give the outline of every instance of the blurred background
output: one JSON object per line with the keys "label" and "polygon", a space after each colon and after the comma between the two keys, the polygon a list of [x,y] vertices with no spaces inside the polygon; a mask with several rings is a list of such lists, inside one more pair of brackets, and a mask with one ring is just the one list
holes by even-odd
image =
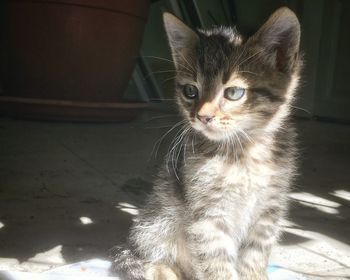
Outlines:
{"label": "blurred background", "polygon": [[350,55],[350,2],[345,0],[135,0],[9,0],[0,2],[0,262],[0,270],[39,272],[62,265],[92,258],[106,258],[110,247],[125,240],[130,223],[152,187],[152,180],[177,132],[173,126],[180,120],[174,103],[173,88],[175,73],[162,22],[162,12],[170,11],[194,28],[208,28],[219,25],[235,25],[242,34],[249,37],[278,7],[287,6],[297,14],[302,28],[302,50],[305,61],[300,88],[292,115],[299,131],[300,161],[300,175],[291,195],[291,213],[284,226],[284,236],[272,256],[271,262],[303,274],[310,279],[350,279],[349,217],[350,197],[350,87],[348,82]]}

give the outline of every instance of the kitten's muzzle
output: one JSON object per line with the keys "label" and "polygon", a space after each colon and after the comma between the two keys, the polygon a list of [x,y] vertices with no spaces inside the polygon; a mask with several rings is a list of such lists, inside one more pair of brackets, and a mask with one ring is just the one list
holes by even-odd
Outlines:
{"label": "kitten's muzzle", "polygon": [[214,116],[204,115],[197,115],[197,117],[203,124],[207,124],[211,122],[214,118]]}

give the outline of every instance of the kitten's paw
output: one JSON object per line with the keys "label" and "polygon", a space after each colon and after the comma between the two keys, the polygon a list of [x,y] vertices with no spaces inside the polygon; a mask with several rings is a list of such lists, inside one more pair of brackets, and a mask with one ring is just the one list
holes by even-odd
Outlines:
{"label": "kitten's paw", "polygon": [[242,273],[244,274],[240,273],[239,276],[238,280],[239,279],[254,280],[256,279],[261,280],[269,280],[267,273],[256,273],[252,272],[250,273]]}
{"label": "kitten's paw", "polygon": [[150,264],[146,266],[146,280],[182,280],[181,273],[176,269],[172,267],[162,264]]}

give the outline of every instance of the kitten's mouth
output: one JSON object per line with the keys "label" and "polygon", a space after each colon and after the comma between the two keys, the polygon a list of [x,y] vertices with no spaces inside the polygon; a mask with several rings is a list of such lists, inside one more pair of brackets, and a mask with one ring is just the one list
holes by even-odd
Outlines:
{"label": "kitten's mouth", "polygon": [[204,124],[196,121],[192,121],[192,127],[196,130],[200,132],[206,137],[210,140],[219,141],[223,139],[224,137],[224,133],[220,130],[222,129],[212,126],[214,125],[208,124]]}

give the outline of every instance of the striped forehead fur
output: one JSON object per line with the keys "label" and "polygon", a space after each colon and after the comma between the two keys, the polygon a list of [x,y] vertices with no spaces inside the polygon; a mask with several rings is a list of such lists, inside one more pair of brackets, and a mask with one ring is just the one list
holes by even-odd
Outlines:
{"label": "striped forehead fur", "polygon": [[242,37],[237,30],[236,27],[232,27],[220,26],[219,27],[215,27],[211,29],[198,29],[198,33],[199,32],[206,35],[207,36],[216,35],[220,35],[224,37],[231,43],[234,45],[239,45],[241,44],[243,39]]}

